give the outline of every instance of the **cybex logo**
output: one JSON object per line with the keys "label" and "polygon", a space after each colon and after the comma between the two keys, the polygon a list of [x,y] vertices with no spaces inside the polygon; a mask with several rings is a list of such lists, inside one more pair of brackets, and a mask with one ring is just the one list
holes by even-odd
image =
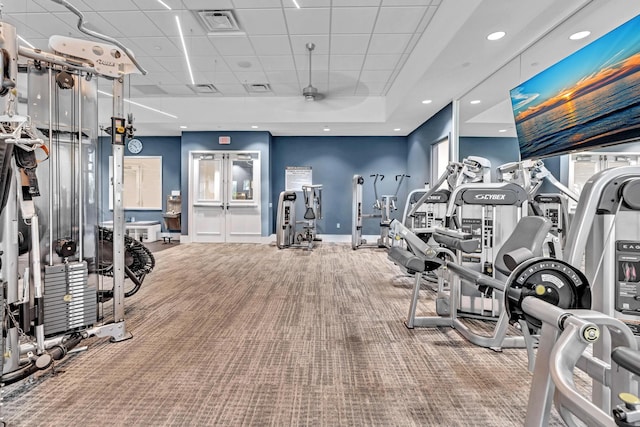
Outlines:
{"label": "cybex logo", "polygon": [[505,194],[476,194],[474,197],[475,200],[504,200],[505,198]]}

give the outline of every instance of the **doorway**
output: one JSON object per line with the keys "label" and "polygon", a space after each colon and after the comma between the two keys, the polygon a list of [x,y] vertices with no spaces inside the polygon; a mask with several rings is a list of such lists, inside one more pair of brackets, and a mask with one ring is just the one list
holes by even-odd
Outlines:
{"label": "doorway", "polygon": [[190,151],[189,176],[190,213],[189,232],[192,242],[212,243],[235,242],[257,242],[261,235],[260,170],[260,153],[247,151]]}

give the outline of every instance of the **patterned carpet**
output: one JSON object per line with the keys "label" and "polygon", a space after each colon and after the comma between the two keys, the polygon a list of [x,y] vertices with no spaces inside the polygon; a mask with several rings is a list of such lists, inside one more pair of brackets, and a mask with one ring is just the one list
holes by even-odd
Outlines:
{"label": "patterned carpet", "polygon": [[[526,356],[524,350],[506,350],[500,353],[472,346],[450,328],[406,330],[402,322],[408,308],[412,279],[401,276],[397,267],[387,260],[385,251],[370,249],[354,251],[346,244],[321,243],[314,251],[276,249],[272,246],[253,244],[180,244],[156,253],[156,269],[148,276],[141,291],[127,301],[127,327],[134,339],[114,344],[105,339],[87,339],[88,350],[71,356],[56,365],[56,375],[47,369],[28,380],[3,388],[2,418],[11,426],[236,426],[240,425],[281,426],[518,426],[523,424],[531,377],[526,368]],[[551,425],[561,424],[555,414]]]}

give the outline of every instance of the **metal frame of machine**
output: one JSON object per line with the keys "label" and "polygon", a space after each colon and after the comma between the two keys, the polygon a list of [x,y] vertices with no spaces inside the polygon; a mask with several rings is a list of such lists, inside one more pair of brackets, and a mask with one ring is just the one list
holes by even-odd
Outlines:
{"label": "metal frame of machine", "polygon": [[364,178],[360,175],[355,174],[352,180],[352,236],[351,243],[354,250],[367,244],[367,240],[362,237],[363,220],[371,218],[379,218],[380,230],[380,236],[377,240],[375,246],[382,248],[386,248],[391,246],[391,241],[389,237],[389,227],[393,219],[391,217],[393,211],[397,210],[396,203],[398,194],[404,179],[411,177],[405,174],[401,174],[394,176],[397,183],[394,195],[386,195],[378,196],[377,183],[384,179],[384,175],[380,174],[370,175],[374,180],[373,187],[374,185],[375,202],[373,206],[374,212],[369,214],[363,213],[363,192]]}
{"label": "metal frame of machine", "polygon": [[[53,36],[50,40],[50,52],[18,46],[16,28],[3,22],[1,27],[0,48],[8,59],[4,65],[1,95],[6,101],[6,111],[1,117],[0,143],[5,151],[4,162],[11,162],[10,170],[6,169],[0,227],[1,262],[0,276],[4,290],[1,323],[6,326],[3,339],[2,382],[6,384],[23,378],[38,370],[50,366],[53,359],[60,359],[82,339],[91,336],[110,337],[112,341],[123,341],[133,336],[127,331],[124,318],[125,276],[128,267],[125,263],[124,211],[122,202],[124,145],[134,129],[123,117],[124,77],[133,72],[146,73],[126,47],[116,40],[85,28],[83,14],[65,0],[54,0],[79,17],[78,30],[107,43]],[[96,190],[84,185],[83,179],[74,177],[73,194],[76,194],[73,231],[75,238],[65,240],[51,231],[56,213],[54,208],[63,202],[54,202],[52,195],[41,200],[47,209],[39,210],[38,161],[33,154],[39,147],[48,150],[54,139],[53,94],[54,88],[70,89],[73,119],[67,133],[72,136],[67,145],[72,146],[77,141],[72,157],[78,170],[83,172],[86,151],[83,135],[86,119],[82,114],[88,83],[94,75],[113,81],[113,101],[112,136],[114,187],[112,276],[114,283],[110,295],[113,302],[113,315],[109,322],[100,323],[95,314],[97,289],[93,289],[87,278],[99,271],[97,226],[92,228],[84,202],[87,192]],[[28,59],[48,83],[48,116],[37,118],[48,130],[48,143],[38,136],[29,116],[23,117],[16,114],[15,107],[18,54]],[[20,257],[20,228],[24,222],[31,240],[24,247],[25,256]],[[49,185],[54,182],[55,152],[51,152],[48,159]],[[84,304],[94,309],[93,316],[77,315],[84,310]],[[88,108],[98,105],[89,103]]]}
{"label": "metal frame of machine", "polygon": [[[317,235],[317,220],[322,219],[322,185],[302,185],[302,193],[304,200],[304,212],[302,221],[296,220],[296,205],[297,195],[295,191],[282,191],[279,196],[276,223],[276,244],[279,249],[294,247],[304,248],[308,250],[312,250],[315,242],[321,240]],[[302,232],[298,232],[298,225],[302,225]]]}

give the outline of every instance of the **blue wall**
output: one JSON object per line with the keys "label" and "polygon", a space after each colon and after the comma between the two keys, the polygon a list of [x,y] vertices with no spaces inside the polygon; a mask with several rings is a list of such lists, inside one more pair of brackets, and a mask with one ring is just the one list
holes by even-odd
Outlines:
{"label": "blue wall", "polygon": [[[166,199],[172,190],[181,190],[180,172],[181,168],[180,159],[180,137],[138,137],[143,143],[143,149],[141,153],[134,155],[125,148],[125,156],[161,156],[162,160],[162,210],[125,210],[125,218],[135,217],[136,221],[152,220],[161,222],[164,230],[163,214],[166,210]],[[113,219],[113,215],[109,207],[109,157],[112,153],[111,139],[107,137],[100,137],[99,141],[101,177],[101,216],[100,221],[109,221]]]}
{"label": "blue wall", "polygon": [[432,184],[430,178],[431,170],[431,145],[450,135],[452,127],[452,105],[449,104],[411,133],[407,138],[407,166],[408,174],[412,176],[411,187],[412,189],[424,187],[426,183]]}
{"label": "blue wall", "polygon": [[[395,175],[407,173],[407,146],[405,137],[273,137],[272,146],[272,193],[273,213],[277,208],[277,201],[280,193],[285,187],[285,167],[290,166],[312,166],[313,184],[323,184],[322,203],[323,219],[318,222],[319,233],[328,234],[350,234],[352,224],[352,179],[354,174],[362,175],[365,179],[363,190],[363,204],[365,213],[371,213],[374,201],[373,180],[369,175],[378,173],[385,174],[385,179],[378,184],[378,195],[394,194],[396,188]],[[397,218],[401,215],[408,188],[414,188],[416,181],[412,178],[405,180],[398,194],[398,205]],[[364,221],[363,234],[368,235],[380,234],[379,221],[372,219]],[[297,201],[298,206],[303,204]]]}
{"label": "blue wall", "polygon": [[[181,162],[182,214],[182,234],[188,234],[188,214],[189,168],[189,152],[203,150],[220,150],[224,151],[235,150],[260,151],[262,221],[262,235],[268,235],[272,233],[271,226],[272,209],[269,208],[271,186],[270,185],[270,163],[271,133],[262,131],[250,132],[228,132],[183,132],[180,156]],[[218,136],[231,136],[231,145],[219,145]]]}

